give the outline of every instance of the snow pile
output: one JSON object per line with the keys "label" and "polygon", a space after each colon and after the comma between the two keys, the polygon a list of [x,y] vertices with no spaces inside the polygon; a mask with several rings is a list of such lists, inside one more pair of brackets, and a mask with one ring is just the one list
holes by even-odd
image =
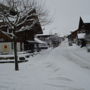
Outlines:
{"label": "snow pile", "polygon": [[90,90],[90,57],[90,53],[87,53],[85,48],[82,48],[82,49],[75,45],[69,47],[66,40],[58,47],[54,49],[50,49],[43,51],[41,51],[38,55],[29,58],[29,62],[19,64],[19,66],[20,70],[16,72],[15,70],[14,72],[14,64],[0,64],[0,90]]}

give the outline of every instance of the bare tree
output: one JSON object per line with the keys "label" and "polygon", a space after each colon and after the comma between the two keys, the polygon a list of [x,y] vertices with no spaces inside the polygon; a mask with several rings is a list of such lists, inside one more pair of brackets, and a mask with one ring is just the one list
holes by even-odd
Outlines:
{"label": "bare tree", "polygon": [[[48,15],[48,12],[42,8],[40,4],[37,1],[33,0],[3,0],[3,1],[0,8],[0,21],[1,19],[3,23],[4,21],[4,25],[2,26],[0,26],[0,29],[3,29],[1,28],[6,26],[8,31],[9,32],[5,32],[13,41],[14,43],[14,47],[15,63],[15,69],[16,71],[19,70],[18,63],[17,46],[16,38],[17,40],[16,34],[19,32],[26,31],[24,30],[29,30],[37,23],[41,23],[41,25],[44,25],[50,23],[50,21],[51,20],[47,19]],[[27,22],[33,22],[31,23],[29,24],[31,25],[26,24],[28,25],[23,25]],[[20,27],[19,28],[19,29],[16,28]],[[5,31],[1,31],[3,32]],[[9,33],[10,32],[12,33]]]}

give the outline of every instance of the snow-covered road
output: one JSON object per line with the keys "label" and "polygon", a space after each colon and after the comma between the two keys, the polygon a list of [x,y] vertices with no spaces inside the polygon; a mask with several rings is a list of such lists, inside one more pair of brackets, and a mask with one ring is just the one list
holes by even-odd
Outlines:
{"label": "snow-covered road", "polygon": [[14,72],[14,64],[0,64],[0,90],[90,90],[90,53],[87,52],[85,48],[81,48],[75,45],[74,45],[70,47],[68,46],[67,41],[64,41],[60,46],[54,49],[49,49],[41,52],[37,55],[29,58],[29,62],[19,64],[19,66],[20,70],[16,72],[15,70]]}

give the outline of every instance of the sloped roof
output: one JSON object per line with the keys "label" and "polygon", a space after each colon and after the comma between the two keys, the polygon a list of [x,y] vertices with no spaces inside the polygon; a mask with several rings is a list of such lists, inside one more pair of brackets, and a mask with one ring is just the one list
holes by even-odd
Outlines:
{"label": "sloped roof", "polygon": [[[26,31],[23,30],[23,32],[16,33],[16,36],[18,37],[18,41],[19,39],[23,41],[24,40],[29,40],[33,38],[35,34],[39,33],[37,34],[39,34],[43,33],[42,28],[39,22],[37,23],[33,26],[31,30],[26,29],[28,30]],[[21,27],[25,26],[25,28],[28,24],[28,26],[31,25],[32,22],[26,22],[22,24],[20,25],[22,26],[17,26],[17,32]],[[9,8],[6,6],[0,3],[0,11],[4,10],[8,10]],[[9,40],[10,39],[6,34],[1,31],[0,31],[4,39],[5,38],[7,41],[6,36]],[[7,25],[5,23],[1,22],[0,22],[0,26],[1,26],[4,25],[2,26]],[[2,28],[0,28],[2,30],[7,32],[7,29],[6,31],[4,27]],[[35,13],[35,10],[31,12],[31,13]],[[34,17],[31,18],[38,18],[38,16]],[[23,21],[23,18],[20,20]],[[27,32],[27,35],[24,34],[26,34]],[[21,23],[20,21],[19,23]],[[3,9],[2,10],[2,8],[3,8]],[[30,32],[28,32],[28,31],[29,31]],[[31,37],[31,35],[32,35],[32,36]]]}
{"label": "sloped roof", "polygon": [[0,31],[0,38],[2,38],[6,41],[9,40],[7,41],[12,41],[12,40],[8,34],[3,31]]}
{"label": "sloped roof", "polygon": [[34,39],[37,43],[46,44],[46,42],[41,40],[37,38],[34,38]]}
{"label": "sloped roof", "polygon": [[86,23],[90,22],[90,15],[83,15],[85,16],[81,16],[84,22],[85,23]]}
{"label": "sloped roof", "polygon": [[0,4],[0,10],[8,10],[10,8],[6,6],[1,3]]}
{"label": "sloped roof", "polygon": [[1,12],[5,10],[9,10],[9,7],[6,6],[0,3],[0,12]]}

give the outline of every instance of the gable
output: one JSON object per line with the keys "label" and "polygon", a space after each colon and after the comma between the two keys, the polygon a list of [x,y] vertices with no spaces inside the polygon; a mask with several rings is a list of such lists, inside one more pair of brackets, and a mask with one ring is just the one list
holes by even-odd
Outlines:
{"label": "gable", "polygon": [[11,41],[12,41],[10,37],[4,33],[0,31],[0,42]]}
{"label": "gable", "polygon": [[78,29],[81,29],[84,23],[83,22],[82,18],[80,16],[79,25]]}

